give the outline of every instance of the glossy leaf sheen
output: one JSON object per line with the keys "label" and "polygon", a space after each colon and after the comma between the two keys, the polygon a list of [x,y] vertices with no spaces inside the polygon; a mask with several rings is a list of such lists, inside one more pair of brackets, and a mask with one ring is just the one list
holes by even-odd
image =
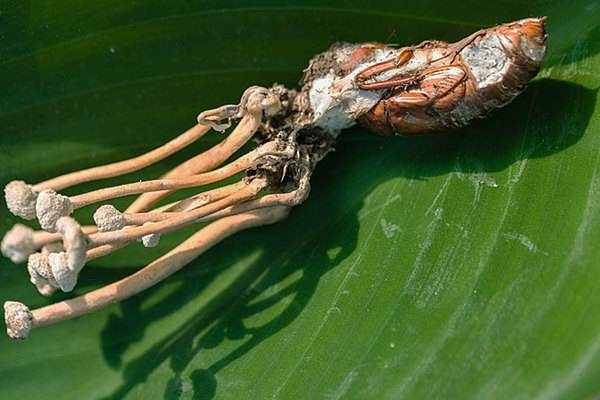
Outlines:
{"label": "glossy leaf sheen", "polygon": [[[600,393],[600,136],[598,89],[600,82],[600,6],[596,0],[482,1],[376,1],[123,1],[119,0],[30,2],[8,1],[0,7],[0,123],[1,184],[18,177],[33,182],[75,169],[125,158],[154,147],[193,124],[197,111],[236,101],[247,85],[280,82],[293,87],[309,57],[336,41],[378,41],[411,45],[425,39],[455,40],[482,27],[530,16],[549,15],[549,53],[541,74],[522,97],[490,118],[451,134],[416,138],[381,138],[357,128],[343,134],[335,151],[317,168],[310,199],[281,224],[240,234],[215,248],[153,290],[92,315],[36,331],[23,343],[0,338],[0,386],[3,398],[53,398],[284,399],[513,398],[589,398]],[[86,266],[77,295],[133,272],[192,233],[191,229],[165,237],[159,249],[144,250],[139,245]],[[23,267],[3,259],[0,271],[0,300],[14,299],[35,307],[50,303],[36,294]],[[87,185],[68,192],[155,176],[221,138],[214,132],[208,139],[158,165],[128,177]],[[3,232],[18,221],[2,209],[0,224]],[[89,222],[91,209],[76,215]]]}

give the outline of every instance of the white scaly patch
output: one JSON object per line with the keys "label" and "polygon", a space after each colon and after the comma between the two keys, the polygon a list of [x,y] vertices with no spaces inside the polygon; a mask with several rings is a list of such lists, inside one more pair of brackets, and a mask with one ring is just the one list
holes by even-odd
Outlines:
{"label": "white scaly patch", "polygon": [[350,73],[342,78],[338,77],[332,72],[312,82],[309,92],[309,99],[313,113],[313,124],[323,129],[332,135],[337,136],[342,130],[354,125],[358,117],[367,112],[376,105],[383,95],[384,90],[374,91],[361,90],[357,87],[355,79],[357,74],[370,66],[381,62],[393,57],[393,53],[388,50],[377,49],[374,53],[374,57],[369,63],[361,64]]}
{"label": "white scaly patch", "polygon": [[497,35],[491,35],[466,47],[461,52],[461,56],[471,71],[479,87],[482,88],[496,83],[501,81],[510,65],[508,57]]}

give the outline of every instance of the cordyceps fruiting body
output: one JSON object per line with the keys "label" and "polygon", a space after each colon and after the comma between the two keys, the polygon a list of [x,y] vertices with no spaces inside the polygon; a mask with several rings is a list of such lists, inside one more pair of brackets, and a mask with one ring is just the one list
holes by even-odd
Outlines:
{"label": "cordyceps fruiting body", "polygon": [[[84,314],[132,296],[166,278],[216,244],[239,231],[280,221],[288,215],[291,208],[305,201],[310,191],[310,177],[318,162],[330,152],[340,131],[357,123],[381,134],[414,134],[460,127],[506,104],[516,97],[536,74],[545,53],[545,18],[531,18],[479,31],[456,43],[427,41],[415,46],[395,48],[379,44],[338,44],[313,58],[305,72],[300,92],[276,85],[269,89],[255,86],[246,89],[238,104],[227,105],[200,113],[197,125],[162,146],[134,158],[66,174],[34,184],[14,180],[5,187],[6,204],[13,214],[28,220],[37,220],[43,231],[17,223],[4,237],[1,244],[2,253],[16,263],[26,262],[30,281],[43,296],[50,296],[57,291],[69,292],[74,289],[86,263],[140,241],[144,247],[156,247],[161,236],[191,225],[202,225],[198,231],[173,249],[130,276],[80,296],[32,310],[18,301],[7,301],[4,305],[8,336],[18,339],[25,339],[32,328],[48,325]],[[173,168],[158,179],[128,183],[70,196],[59,194],[61,190],[84,183],[127,174],[162,160],[201,138],[212,129],[223,132],[234,123],[235,127],[220,143]],[[94,214],[94,225],[82,226],[70,215],[77,209],[131,195],[140,195],[123,212],[108,203],[100,206]],[[198,188],[198,194],[157,206],[157,202],[178,190]],[[229,160],[252,139],[257,143],[256,147],[235,159]]]}

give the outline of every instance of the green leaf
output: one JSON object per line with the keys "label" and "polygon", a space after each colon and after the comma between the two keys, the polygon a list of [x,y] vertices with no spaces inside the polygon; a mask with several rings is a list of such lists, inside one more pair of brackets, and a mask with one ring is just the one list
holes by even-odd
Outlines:
{"label": "green leaf", "polygon": [[[591,398],[600,393],[600,108],[597,101],[600,84],[600,6],[596,0],[474,1],[289,1],[181,1],[64,0],[41,2],[6,1],[0,7],[0,123],[0,183],[19,178],[33,183],[61,173],[129,157],[155,147],[191,125],[199,111],[235,101],[250,84],[295,86],[309,57],[337,41],[379,41],[409,45],[427,39],[456,40],[477,29],[529,16],[549,15],[549,54],[539,77],[513,104],[468,128],[448,134],[415,138],[381,138],[357,128],[343,134],[335,152],[318,166],[309,200],[278,225],[245,232],[224,242],[154,289],[94,314],[34,331],[25,343],[0,338],[0,385],[4,398],[320,399],[478,398]],[[123,277],[169,249],[193,231],[166,236],[159,249],[145,250],[135,246],[88,265],[74,294],[80,294]],[[35,308],[72,295],[41,298],[29,282],[25,268],[3,260],[0,266],[0,300],[19,300]],[[103,185],[152,177],[221,139],[213,133],[209,139],[136,175],[84,185],[68,194]],[[3,209],[0,219],[2,232],[18,221]],[[76,215],[89,222],[91,210]]]}

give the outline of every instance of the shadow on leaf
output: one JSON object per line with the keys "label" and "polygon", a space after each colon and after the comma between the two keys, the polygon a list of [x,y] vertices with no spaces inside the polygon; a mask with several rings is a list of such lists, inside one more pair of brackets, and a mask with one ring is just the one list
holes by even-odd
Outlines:
{"label": "shadow on leaf", "polygon": [[[248,353],[266,339],[287,327],[299,316],[314,294],[323,275],[343,262],[356,249],[359,226],[358,212],[364,207],[364,198],[378,186],[399,176],[422,180],[453,173],[472,174],[501,171],[520,160],[552,156],[575,144],[583,135],[595,105],[596,91],[561,81],[543,79],[532,83],[530,89],[509,106],[487,120],[479,121],[461,131],[435,136],[385,138],[369,135],[358,129],[343,135],[336,151],[317,167],[310,199],[294,211],[289,219],[275,226],[240,234],[214,248],[167,281],[177,287],[168,295],[148,307],[143,307],[160,289],[160,285],[120,304],[122,316],[113,315],[103,330],[101,342],[106,362],[122,371],[124,382],[106,398],[121,399],[138,385],[148,380],[155,369],[167,362],[173,374],[165,389],[164,398],[175,399],[192,390],[195,399],[213,398],[217,390],[217,374]],[[149,325],[195,301],[199,293],[223,273],[219,266],[231,264],[260,249],[260,256],[248,265],[219,291],[200,303],[192,316],[162,337],[156,337],[153,345],[134,359],[126,362],[122,358],[131,345],[150,335]],[[224,356],[209,362],[208,367],[198,368],[192,362],[204,351],[226,343],[231,350]],[[185,375],[192,379],[192,388],[184,386]],[[202,271],[200,264],[216,266]],[[370,170],[385,171],[374,176]]]}

